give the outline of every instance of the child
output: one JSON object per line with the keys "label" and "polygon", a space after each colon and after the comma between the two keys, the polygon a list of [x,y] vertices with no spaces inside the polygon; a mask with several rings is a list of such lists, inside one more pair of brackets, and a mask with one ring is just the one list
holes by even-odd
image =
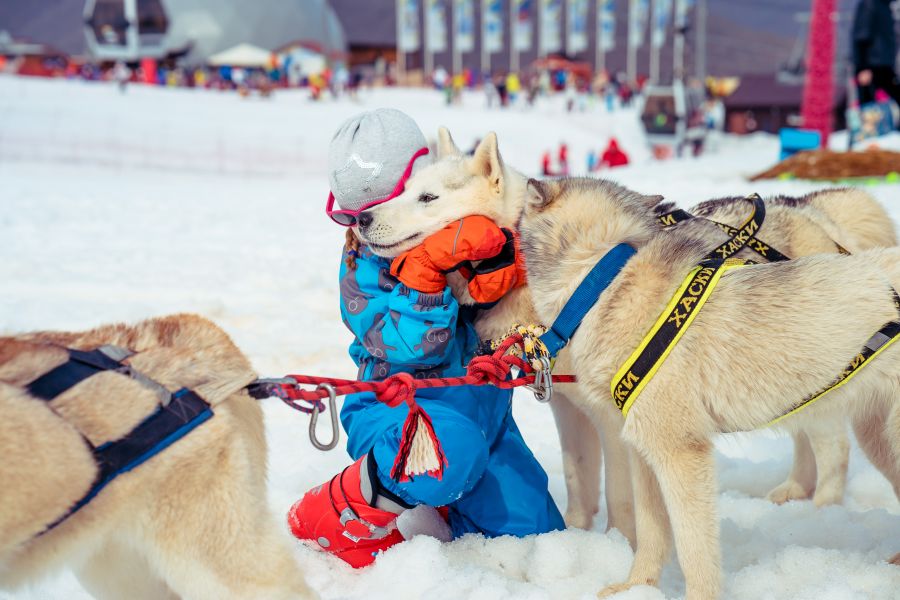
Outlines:
{"label": "child", "polygon": [[[445,274],[467,261],[490,261],[491,269],[475,269],[468,288],[478,302],[494,302],[522,280],[517,275],[515,246],[511,236],[485,217],[471,216],[451,224],[393,260],[377,256],[356,238],[357,217],[365,210],[401,194],[406,179],[429,162],[426,140],[416,125],[406,114],[387,108],[362,114],[344,123],[333,138],[329,152],[329,170],[332,193],[327,210],[333,220],[350,228],[340,272],[342,318],[355,337],[349,352],[359,367],[359,379],[378,380],[403,371],[418,377],[450,377],[462,375],[479,342],[473,324],[476,308],[459,306],[446,284]],[[511,392],[489,386],[421,389],[416,398],[430,417],[447,461],[441,478],[419,474],[402,483],[392,480],[391,473],[407,413],[406,406],[391,408],[378,402],[370,392],[347,397],[340,416],[348,437],[348,451],[355,462],[327,482],[307,492],[289,511],[288,522],[295,537],[312,541],[357,568],[373,563],[376,554],[404,540],[396,527],[397,514],[419,504],[442,508],[454,536],[476,531],[488,536],[537,534],[565,527],[547,488],[547,476],[526,445],[511,415]]]}

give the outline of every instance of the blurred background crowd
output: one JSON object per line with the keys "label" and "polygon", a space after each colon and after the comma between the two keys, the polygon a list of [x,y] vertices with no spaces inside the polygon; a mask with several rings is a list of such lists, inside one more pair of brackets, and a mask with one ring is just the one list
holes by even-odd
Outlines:
{"label": "blurred background crowd", "polygon": [[[635,104],[655,156],[661,159],[688,151],[699,154],[710,131],[743,134],[801,128],[819,131],[818,144],[825,145],[829,131],[850,127],[852,142],[891,132],[897,120],[896,25],[900,3],[887,0],[760,0],[737,3],[727,0],[254,0],[46,0],[30,2],[0,0],[0,73],[116,82],[124,93],[130,84],[213,89],[263,97],[284,88],[304,88],[313,101],[350,97],[377,86],[430,86],[444,96],[448,105],[459,105],[464,91],[477,90],[488,107],[530,109],[549,96],[563,95],[567,111],[598,109],[610,112]],[[804,116],[804,89],[808,108],[810,97],[822,98],[817,125]],[[560,161],[543,156],[545,174],[566,173],[565,147]],[[604,164],[599,151],[589,165]]]}

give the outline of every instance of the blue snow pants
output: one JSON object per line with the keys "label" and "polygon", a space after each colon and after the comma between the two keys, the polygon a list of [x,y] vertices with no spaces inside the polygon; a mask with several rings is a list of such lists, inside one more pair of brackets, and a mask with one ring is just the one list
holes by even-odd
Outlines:
{"label": "blue snow pants", "polygon": [[374,457],[381,486],[411,505],[448,506],[449,520],[454,537],[474,532],[492,537],[503,535],[523,536],[564,529],[564,522],[547,488],[547,475],[527,446],[513,419],[511,411],[511,391],[486,386],[420,390],[417,396],[420,406],[429,414],[448,462],[441,480],[425,475],[416,476],[407,482],[397,483],[391,479],[390,472],[396,457],[407,411],[405,406],[390,408],[376,401],[371,394],[358,394],[347,398],[341,414],[343,425],[348,434],[348,451],[355,460],[369,453]]}

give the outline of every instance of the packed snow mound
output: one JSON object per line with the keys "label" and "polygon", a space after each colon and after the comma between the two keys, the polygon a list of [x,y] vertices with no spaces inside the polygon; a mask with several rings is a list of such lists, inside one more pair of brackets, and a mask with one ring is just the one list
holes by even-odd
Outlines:
{"label": "packed snow mound", "polygon": [[[312,103],[303,92],[276,93],[270,102],[207,91],[130,88],[122,95],[112,85],[0,78],[0,334],[46,328],[83,329],[103,323],[185,311],[202,313],[224,327],[262,375],[277,376],[292,372],[351,377],[357,372],[346,352],[351,337],[340,321],[337,272],[344,233],[323,215],[328,189],[324,152],[334,128],[355,111],[391,105],[411,113],[429,135],[446,124],[464,149],[490,129],[497,132],[504,157],[513,166],[534,176],[542,153],[566,141],[575,172],[584,173],[587,150],[603,147],[613,133],[633,159],[631,166],[601,173],[643,193],[661,194],[685,207],[708,198],[751,193],[800,195],[824,186],[802,181],[746,181],[777,158],[778,139],[762,135],[711,139],[714,152],[697,159],[650,162],[634,112],[607,113],[599,106],[568,116],[559,97],[531,109],[487,110],[480,94],[466,94],[462,107],[445,107],[440,94],[427,90],[381,90],[361,95],[361,102]],[[725,598],[743,600],[900,599],[900,569],[883,561],[900,550],[900,507],[888,482],[853,449],[845,505],[817,510],[809,500],[776,506],[763,499],[790,469],[791,440],[762,433],[723,437],[717,442]],[[603,586],[624,579],[633,554],[619,532],[605,533],[606,514],[603,506],[591,531],[571,530],[522,539],[469,536],[446,544],[422,535],[385,553],[371,568],[356,572],[334,558],[298,544],[295,557],[325,599],[592,599]],[[269,500],[279,520],[304,491],[325,481],[350,461],[341,449],[321,454],[307,441],[306,419],[272,399],[263,402],[270,453]],[[551,492],[562,510],[567,505],[558,438],[549,408],[517,392],[514,410],[523,435],[548,473]],[[20,600],[78,600],[90,598],[70,572],[62,572],[28,589],[0,594],[0,598]],[[623,600],[654,600],[683,597],[685,583],[673,562],[664,571],[660,588],[638,587],[616,597]],[[868,187],[900,221],[900,199],[894,185]]]}
{"label": "packed snow mound", "polygon": [[766,179],[789,178],[836,181],[866,177],[887,178],[887,183],[897,183],[900,179],[900,152],[884,150],[874,146],[862,151],[838,152],[826,149],[801,152],[789,157],[763,172],[753,177],[753,181]]}

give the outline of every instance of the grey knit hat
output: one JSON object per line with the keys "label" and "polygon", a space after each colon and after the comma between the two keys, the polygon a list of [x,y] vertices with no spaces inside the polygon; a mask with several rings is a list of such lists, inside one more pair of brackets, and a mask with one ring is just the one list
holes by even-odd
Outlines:
{"label": "grey knit hat", "polygon": [[[413,156],[427,145],[425,138],[415,122],[407,115],[399,110],[383,108],[362,113],[344,122],[333,136],[329,149],[328,158],[329,183],[337,204],[344,210],[358,210],[366,204],[389,197],[408,167]],[[430,162],[429,156],[420,156],[412,166],[413,173]]]}

